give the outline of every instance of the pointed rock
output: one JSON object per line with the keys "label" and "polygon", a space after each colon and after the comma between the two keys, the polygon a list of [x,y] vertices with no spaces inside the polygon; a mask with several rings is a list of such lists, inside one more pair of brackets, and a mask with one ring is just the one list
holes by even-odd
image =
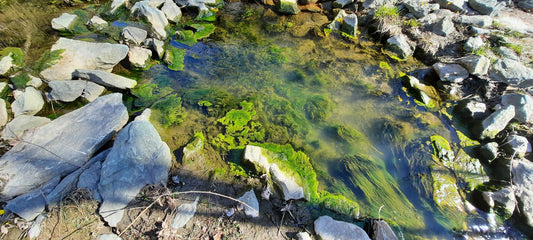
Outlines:
{"label": "pointed rock", "polygon": [[247,217],[248,216],[254,218],[259,217],[259,203],[255,194],[254,190],[252,189],[246,193],[237,200],[239,200],[247,204],[252,207],[244,206],[244,210]]}

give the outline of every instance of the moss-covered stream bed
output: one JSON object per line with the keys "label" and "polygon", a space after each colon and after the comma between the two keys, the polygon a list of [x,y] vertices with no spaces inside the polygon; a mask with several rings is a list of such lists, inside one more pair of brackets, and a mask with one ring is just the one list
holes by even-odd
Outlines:
{"label": "moss-covered stream bed", "polygon": [[[114,72],[138,80],[138,85],[125,95],[124,101],[133,115],[147,107],[154,109],[152,120],[180,163],[183,147],[199,137],[210,150],[206,161],[209,178],[256,177],[252,171],[240,163],[245,145],[259,145],[289,161],[286,166],[300,175],[310,194],[308,205],[314,212],[335,214],[344,219],[382,218],[391,225],[399,237],[447,239],[463,235],[497,237],[514,236],[513,230],[501,219],[477,210],[466,200],[475,187],[488,179],[483,169],[472,156],[472,148],[480,143],[469,139],[454,127],[450,104],[440,100],[435,88],[431,103],[426,105],[415,99],[405,86],[406,75],[417,76],[430,86],[436,82],[428,67],[413,59],[398,62],[384,54],[379,39],[370,36],[363,25],[355,37],[337,32],[325,33],[321,27],[330,22],[325,14],[305,12],[290,16],[279,15],[267,6],[252,3],[233,2],[223,4],[214,10],[216,18],[195,19],[195,13],[184,12],[184,16],[171,32],[177,31],[165,47],[171,54],[170,60],[152,61],[146,69],[133,69],[125,62],[114,68]],[[113,41],[117,29],[126,26],[141,26],[127,18],[115,17],[114,26],[98,34],[81,31],[71,38],[92,41]],[[98,6],[89,6],[87,12],[98,11]],[[224,163],[209,165],[211,159]],[[48,49],[50,43],[42,44]]]}

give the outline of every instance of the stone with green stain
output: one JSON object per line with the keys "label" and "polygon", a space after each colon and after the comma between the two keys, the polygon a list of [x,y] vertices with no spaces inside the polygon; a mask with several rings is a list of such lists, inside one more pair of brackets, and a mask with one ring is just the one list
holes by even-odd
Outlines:
{"label": "stone with green stain", "polygon": [[408,93],[413,96],[414,99],[421,102],[424,105],[431,108],[436,106],[440,98],[436,90],[433,86],[426,85],[422,83],[415,77],[409,75],[405,75],[402,79],[402,83],[406,88]]}
{"label": "stone with green stain", "polygon": [[434,152],[434,155],[443,162],[446,163],[452,162],[454,159],[454,153],[450,146],[449,142],[443,137],[439,135],[434,135],[430,137]]}
{"label": "stone with green stain", "polygon": [[201,154],[201,152],[204,148],[205,138],[202,132],[196,132],[191,142],[184,147],[183,152],[182,162],[185,164],[196,161],[200,161],[204,160],[204,155]]}
{"label": "stone with green stain", "polygon": [[466,220],[467,214],[464,207],[463,200],[457,189],[456,181],[452,173],[444,166],[437,164],[433,164],[430,169],[433,182],[433,199],[437,206],[437,208],[442,217],[436,216],[436,220],[443,226],[451,230],[466,230]]}

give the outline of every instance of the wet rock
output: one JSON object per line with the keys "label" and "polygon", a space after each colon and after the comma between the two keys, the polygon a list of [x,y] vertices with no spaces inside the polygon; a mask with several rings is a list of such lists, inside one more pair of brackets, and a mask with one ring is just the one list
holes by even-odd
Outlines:
{"label": "wet rock", "polygon": [[46,214],[40,214],[31,225],[27,233],[28,238],[30,239],[34,239],[38,237],[40,235],[41,231],[42,225],[46,219]]}
{"label": "wet rock", "polygon": [[78,189],[84,188],[89,190],[92,194],[92,198],[100,202],[103,201],[101,197],[98,190],[98,184],[100,181],[101,167],[103,162],[109,153],[111,149],[107,149],[94,157],[90,160],[90,164],[88,164],[86,168],[80,175],[78,179],[77,186]]}
{"label": "wet rock", "polygon": [[440,6],[442,8],[449,9],[455,12],[460,12],[464,11],[465,1],[466,0],[438,0],[434,1],[437,2]]}
{"label": "wet rock", "polygon": [[481,36],[478,36],[474,37],[469,37],[463,47],[463,49],[467,52],[473,52],[484,47],[485,45],[485,44]]}
{"label": "wet rock", "polygon": [[519,160],[512,160],[512,179],[513,183],[516,187],[514,192],[517,200],[520,204],[518,204],[518,214],[524,218],[524,224],[527,224],[530,228],[533,227],[533,163],[525,159]]}
{"label": "wet rock", "polygon": [[399,239],[397,237],[388,224],[384,221],[383,220],[367,219],[365,222],[364,229],[365,231],[371,239],[376,240],[395,240]]}
{"label": "wet rock", "polygon": [[43,78],[49,81],[58,80],[68,80],[72,79],[72,74],[75,69],[90,69],[110,72],[114,66],[127,56],[129,48],[125,45],[120,44],[100,43],[88,42],[63,38],[61,38],[52,46],[51,51],[63,49],[65,51],[61,54],[62,58],[54,65],[44,70],[40,73]]}
{"label": "wet rock", "polygon": [[446,37],[456,32],[456,30],[453,22],[451,17],[444,17],[439,21],[434,24],[432,29],[435,34]]}
{"label": "wet rock", "polygon": [[267,158],[267,157],[262,154],[263,149],[260,147],[251,145],[247,145],[244,150],[243,163],[244,164],[252,169],[255,173],[259,174],[263,174],[268,172],[270,168],[270,164]]}
{"label": "wet rock", "polygon": [[480,159],[481,160],[485,160],[489,162],[489,163],[493,161],[498,155],[498,143],[494,142],[489,142],[479,147],[479,151],[478,151]]}
{"label": "wet rock", "polygon": [[105,27],[109,26],[108,22],[96,15],[89,20],[87,24],[90,30],[97,31],[103,30]]}
{"label": "wet rock", "polygon": [[198,161],[200,162],[204,160],[204,156],[201,152],[204,148],[204,141],[202,137],[195,137],[192,141],[183,148],[183,152],[182,163],[186,164],[191,162]]}
{"label": "wet rock", "polygon": [[23,133],[27,130],[33,129],[44,125],[50,122],[51,120],[45,117],[41,117],[25,115],[21,115],[16,117],[10,122],[6,126],[2,132],[2,139],[7,140],[18,140],[22,139]]}
{"label": "wet rock", "polygon": [[[33,87],[36,88],[36,89],[41,87],[43,82],[42,81],[40,78],[32,76],[33,75],[29,75],[30,81],[27,82],[26,85],[27,86]],[[1,89],[0,91],[1,93]]]}
{"label": "wet rock", "polygon": [[510,217],[513,213],[517,204],[514,192],[514,187],[507,187],[491,192],[483,192],[482,194],[483,198],[488,205],[492,208],[496,209],[497,212],[506,219]]}
{"label": "wet rock", "polygon": [[506,83],[513,86],[523,87],[525,88],[533,86],[533,69],[527,67],[521,63],[517,61],[510,59],[506,58],[496,60],[492,65],[489,71],[489,75],[492,80]]}
{"label": "wet rock", "polygon": [[113,13],[119,8],[122,6],[125,6],[128,2],[128,0],[113,0],[111,4],[111,11],[109,12]]}
{"label": "wet rock", "polygon": [[494,112],[482,121],[481,125],[482,129],[478,139],[490,139],[495,137],[498,133],[504,129],[507,125],[514,117],[515,113],[515,109],[513,105],[509,105],[504,107],[501,109]]}
{"label": "wet rock", "polygon": [[468,4],[471,8],[484,15],[495,16],[505,7],[505,3],[503,2],[499,2],[496,0],[468,0]]}
{"label": "wet rock", "polygon": [[51,89],[50,96],[50,100],[53,100],[67,102],[72,102],[82,95],[86,92],[90,94],[89,97],[91,101],[97,98],[101,94],[102,94],[105,88],[95,83],[89,81],[77,80],[71,80],[69,81],[50,81],[48,85]]}
{"label": "wet rock", "polygon": [[54,30],[63,31],[70,30],[69,27],[76,19],[77,17],[78,16],[74,14],[64,13],[62,15],[56,18],[52,19],[51,23],[52,27]]}
{"label": "wet rock", "polygon": [[284,200],[287,201],[291,199],[297,200],[300,199],[305,198],[304,192],[302,187],[297,184],[293,178],[288,177],[281,171],[277,165],[273,163],[270,166],[270,173],[274,182],[280,189]]}
{"label": "wet rock", "polygon": [[412,96],[417,100],[423,103],[424,105],[429,106],[431,105],[432,98],[428,95],[428,93],[432,93],[436,90],[434,88],[421,83],[418,79],[412,76],[408,75],[406,75],[406,76],[402,78],[402,83],[407,89]]}
{"label": "wet rock", "polygon": [[406,59],[414,54],[414,44],[409,41],[405,35],[401,34],[400,35],[396,35],[388,39],[387,38],[386,49],[394,53],[398,58],[402,59]]}
{"label": "wet rock", "polygon": [[259,217],[259,203],[256,197],[254,190],[252,189],[239,198],[237,199],[245,203],[250,206],[252,207],[244,206],[244,209],[246,216],[254,218]]}
{"label": "wet rock", "polygon": [[7,109],[5,100],[0,98],[0,127],[3,127],[7,122],[9,118],[9,116],[7,112]]}
{"label": "wet rock", "polygon": [[469,72],[459,64],[448,64],[442,63],[438,62],[440,63],[435,63],[432,67],[436,72],[438,74],[441,81],[455,83],[459,83],[469,77]]}
{"label": "wet rock", "polygon": [[175,2],[171,0],[166,0],[164,3],[162,9],[161,7],[161,11],[163,11],[166,17],[169,21],[174,23],[178,23],[182,16],[182,14],[181,9],[177,6]]}
{"label": "wet rock", "polygon": [[342,21],[343,23],[343,18],[347,16],[346,12],[342,9],[338,11],[338,12],[334,18],[334,20],[326,26],[327,29],[336,30],[336,31],[340,30],[341,26]]}
{"label": "wet rock", "polygon": [[149,66],[152,53],[152,51],[148,49],[140,47],[132,46],[134,47],[131,47],[128,54],[128,58],[131,65],[136,68],[145,68]]}
{"label": "wet rock", "polygon": [[107,72],[103,71],[96,70],[82,69],[76,69],[73,73],[73,77],[81,79],[89,80],[103,86],[108,87],[120,89],[129,89],[135,87],[137,83],[136,81],[122,76]]}
{"label": "wet rock", "polygon": [[[445,209],[445,213],[449,213],[446,217],[463,220],[466,218],[466,214],[462,198],[458,191],[455,176],[451,173],[449,169],[441,165],[434,164],[430,168],[432,180],[433,192],[433,199],[437,206],[441,209]],[[456,224],[461,224],[459,223],[453,223]]]}
{"label": "wet rock", "polygon": [[11,57],[12,53],[9,53],[9,54],[5,56],[0,59],[0,76],[5,75],[10,71],[12,67],[15,67],[15,65],[13,62],[13,58]]}
{"label": "wet rock", "polygon": [[421,18],[426,16],[432,11],[439,9],[439,5],[437,4],[431,4],[424,0],[407,0],[409,1],[404,1],[402,4],[417,18]]}
{"label": "wet rock", "polygon": [[480,55],[468,55],[466,56],[458,59],[458,63],[462,66],[467,69],[470,74],[478,76],[482,76],[487,74],[490,66],[490,59],[484,56]]}
{"label": "wet rock", "polygon": [[195,202],[191,203],[183,204],[178,207],[177,210],[176,216],[175,216],[171,225],[172,229],[178,229],[185,226],[195,214],[197,205],[200,196],[196,196]]}
{"label": "wet rock", "polygon": [[152,51],[152,56],[156,56],[158,59],[162,59],[164,54],[164,42],[160,40],[154,38],[150,38],[146,40],[145,40],[144,44],[149,47]]}
{"label": "wet rock", "polygon": [[300,232],[296,234],[296,240],[312,240],[311,235],[310,237],[309,233],[305,232]]}
{"label": "wet rock", "polygon": [[27,193],[21,195],[7,202],[7,204],[4,208],[9,211],[14,213],[23,218],[27,221],[31,221],[34,219],[45,210],[46,201],[44,196],[51,192],[58,183],[59,183],[60,177],[53,177],[43,185]]}
{"label": "wet rock", "polygon": [[[0,183],[3,187],[0,193],[0,199],[5,200],[10,199],[18,195],[26,193],[38,187],[43,183],[55,177],[63,177],[81,167],[101,146],[112,138],[114,134],[125,125],[129,117],[126,108],[122,102],[122,94],[114,93],[99,98],[83,107],[66,114],[43,126],[36,129],[23,137],[25,141],[18,144],[0,158],[0,176],[2,176]],[[32,172],[32,178],[27,177],[28,172]],[[24,142],[32,142],[30,144]]]}
{"label": "wet rock", "polygon": [[[162,141],[158,133],[152,124],[148,121],[144,119],[137,119],[130,123],[121,131],[116,136],[113,147],[107,156],[102,166],[101,178],[98,189],[103,200],[99,213],[110,226],[116,227],[118,222],[121,220],[124,213],[124,208],[139,192],[145,185],[152,184],[165,184],[168,176],[168,172],[171,162],[171,155],[170,150],[166,143]],[[149,110],[145,110],[149,114]]]}
{"label": "wet rock", "polygon": [[26,87],[24,91],[20,91],[16,90],[14,92],[15,101],[11,105],[11,107],[15,117],[21,115],[34,115],[38,113],[42,108],[44,104],[44,100],[40,91],[32,87]]}
{"label": "wet rock", "polygon": [[280,0],[278,4],[277,3],[277,8],[280,13],[293,14],[298,14],[300,11],[297,4],[297,0]]}
{"label": "wet rock", "polygon": [[526,137],[521,136],[517,135],[511,135],[506,138],[506,142],[504,143],[502,147],[506,153],[507,153],[520,158],[524,157],[529,148],[530,152],[531,150],[531,145]]}
{"label": "wet rock", "polygon": [[358,22],[357,15],[354,13],[350,14],[349,14],[343,18],[343,22],[341,26],[341,31],[351,36],[355,36],[357,32],[357,26]]}
{"label": "wet rock", "polygon": [[487,28],[492,26],[493,21],[492,17],[484,15],[462,15],[458,18],[457,22],[461,24],[475,26],[483,28]]}
{"label": "wet rock", "polygon": [[150,2],[145,0],[135,3],[131,9],[131,13],[135,14],[137,11],[140,15],[144,16],[151,25],[153,30],[159,37],[163,39],[167,38],[167,34],[165,28],[169,23],[164,13],[160,10],[154,7],[150,6]]}
{"label": "wet rock", "polygon": [[314,225],[315,231],[320,239],[324,240],[345,239],[349,239],[370,240],[370,239],[366,232],[361,228],[357,225],[341,221],[337,221],[328,216],[322,216],[315,220]]}
{"label": "wet rock", "polygon": [[138,46],[147,38],[147,34],[148,34],[146,30],[135,27],[130,26],[126,26],[122,31],[122,35],[125,41],[131,43],[132,43]]}
{"label": "wet rock", "polygon": [[515,108],[515,114],[514,119],[520,122],[524,123],[528,123],[533,121],[533,97],[527,94],[506,94],[502,96],[502,103],[504,106],[513,105]]}
{"label": "wet rock", "polygon": [[97,236],[96,240],[122,240],[122,238],[117,235],[113,233],[109,233],[105,234],[101,234]]}

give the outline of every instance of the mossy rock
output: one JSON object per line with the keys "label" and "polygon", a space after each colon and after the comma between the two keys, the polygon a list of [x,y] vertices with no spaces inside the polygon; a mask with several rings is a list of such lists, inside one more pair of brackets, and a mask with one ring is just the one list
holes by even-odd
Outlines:
{"label": "mossy rock", "polygon": [[450,146],[449,142],[443,137],[439,135],[434,135],[430,137],[434,152],[434,155],[443,162],[449,162],[453,161],[455,157],[453,151]]}
{"label": "mossy rock", "polygon": [[215,25],[210,23],[197,23],[193,24],[189,24],[189,26],[197,30],[194,33],[193,37],[197,40],[205,38],[211,35],[215,30]]}
{"label": "mossy rock", "polygon": [[171,95],[165,97],[165,98],[154,103],[152,109],[155,110],[152,119],[159,119],[160,123],[163,128],[167,128],[173,125],[177,125],[181,124],[186,116],[186,112],[183,110],[182,105],[181,98],[174,94]]}
{"label": "mossy rock", "polygon": [[352,218],[358,218],[360,213],[360,209],[358,204],[356,202],[349,199],[342,195],[334,194],[327,192],[321,192],[318,201],[320,207],[328,209],[342,215],[346,215]]}
{"label": "mossy rock", "polygon": [[186,53],[186,49],[181,49],[168,45],[166,45],[166,49],[164,58],[164,62],[166,63],[168,68],[175,71],[180,71],[184,69],[184,62]]}
{"label": "mossy rock", "polygon": [[205,141],[205,137],[202,132],[195,132],[195,133],[191,141],[184,147],[183,152],[182,163],[185,164],[189,164],[193,162],[203,161],[204,157],[201,152],[204,148]]}
{"label": "mossy rock", "polygon": [[191,46],[195,45],[197,42],[197,40],[194,35],[195,35],[194,31],[190,30],[181,30],[183,31],[179,31],[179,35],[175,37],[177,41],[186,45]]}
{"label": "mossy rock", "polygon": [[33,71],[38,74],[44,70],[58,63],[62,58],[62,53],[66,50],[64,49],[57,49],[59,50],[50,51],[43,53],[43,54],[33,65]]}
{"label": "mossy rock", "polygon": [[6,56],[8,56],[11,52],[11,57],[13,60],[13,64],[14,64],[19,67],[22,67],[24,64],[24,53],[23,53],[21,48],[11,47],[6,47],[0,51],[0,59],[1,59]]}
{"label": "mossy rock", "polygon": [[465,212],[463,200],[457,189],[456,180],[454,177],[453,173],[443,166],[441,165],[435,164],[430,167],[433,183],[433,199],[437,206],[438,211],[435,217],[438,223],[450,230],[455,230],[457,231],[466,230],[466,223],[467,213]]}

